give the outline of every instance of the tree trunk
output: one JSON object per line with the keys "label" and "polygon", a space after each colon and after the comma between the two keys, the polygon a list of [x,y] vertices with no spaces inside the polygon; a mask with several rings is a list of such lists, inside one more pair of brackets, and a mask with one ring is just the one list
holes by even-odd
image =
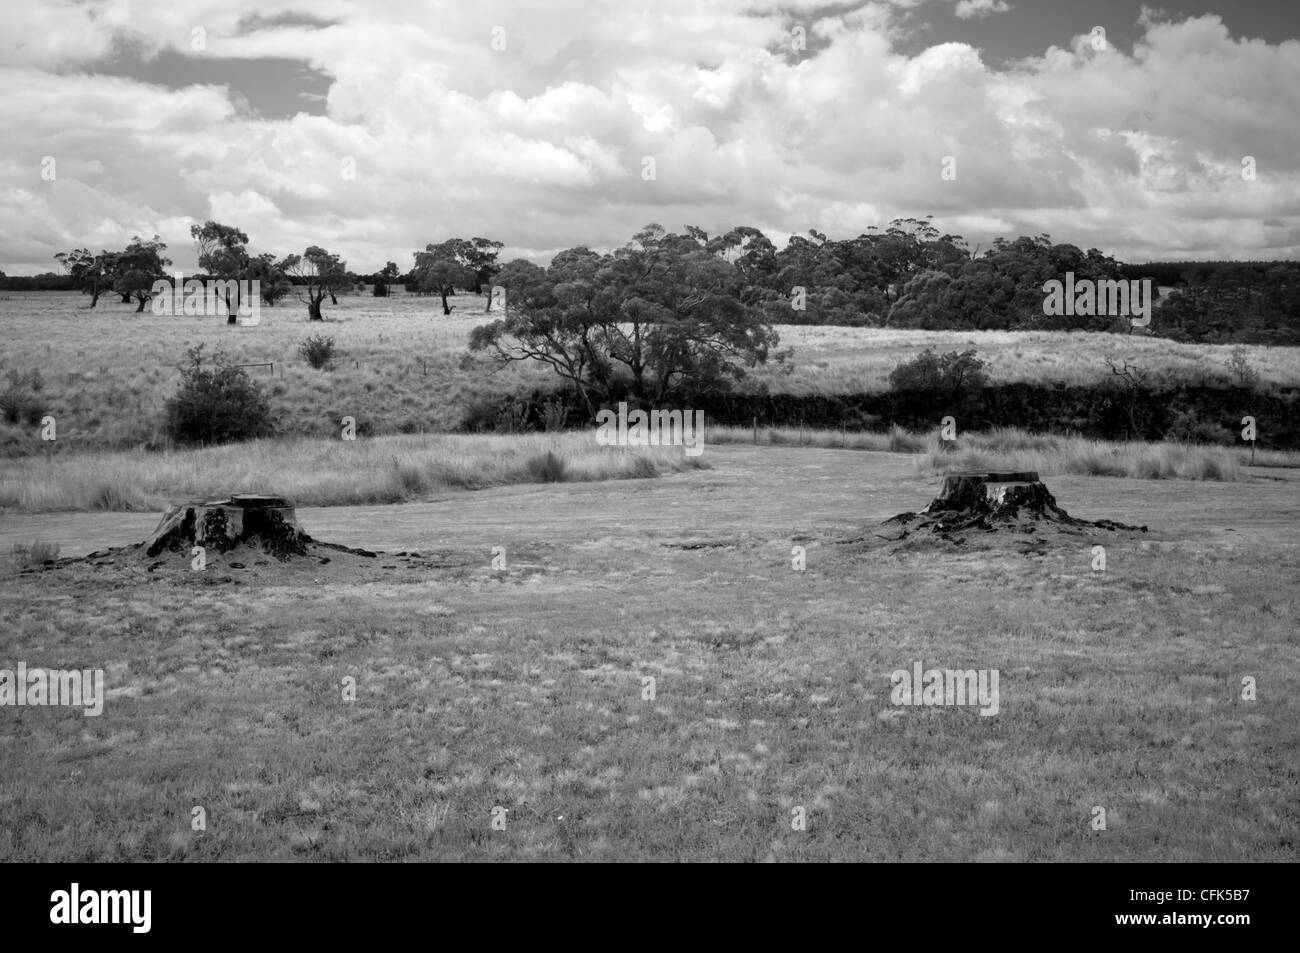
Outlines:
{"label": "tree trunk", "polygon": [[446,289],[444,289],[440,292],[444,316],[450,315],[452,310],[448,303],[448,297]]}
{"label": "tree trunk", "polygon": [[239,545],[254,545],[282,559],[290,555],[303,555],[306,551],[306,543],[311,541],[298,525],[293,504],[283,498],[255,495],[236,495],[227,499],[201,503],[197,502],[170,506],[150,537],[143,545],[147,556],[155,557],[166,551],[188,553],[196,545],[218,552],[226,552]]}
{"label": "tree trunk", "polygon": [[91,303],[89,307],[93,309],[96,307],[98,299],[101,293],[99,289],[96,288],[92,290],[92,299]]}
{"label": "tree trunk", "polygon": [[310,301],[308,305],[309,309],[309,321],[323,321],[321,310],[320,302],[314,301]]}
{"label": "tree trunk", "polygon": [[337,306],[338,302],[335,294],[332,289],[329,293],[332,305]]}
{"label": "tree trunk", "polygon": [[986,498],[985,484],[1038,483],[1038,473],[1031,471],[958,471],[946,475],[939,493],[927,508],[926,512],[945,510],[962,510],[982,504]]}
{"label": "tree trunk", "polygon": [[129,304],[131,300],[132,294],[129,290],[126,292],[119,292],[121,299],[120,303],[124,303]]}
{"label": "tree trunk", "polygon": [[144,311],[145,305],[148,300],[149,300],[147,296],[142,295],[138,297],[138,305],[136,309],[136,313],[140,313]]}

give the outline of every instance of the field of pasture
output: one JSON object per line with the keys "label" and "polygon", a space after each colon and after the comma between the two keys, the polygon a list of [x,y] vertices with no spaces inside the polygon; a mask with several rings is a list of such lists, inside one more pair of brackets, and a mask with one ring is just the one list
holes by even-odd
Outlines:
{"label": "field of pasture", "polygon": [[[537,367],[464,367],[461,362],[471,328],[487,319],[485,297],[457,295],[452,317],[444,317],[436,298],[400,294],[386,300],[354,294],[324,305],[325,323],[309,324],[304,306],[291,299],[274,308],[263,308],[259,327],[227,327],[222,317],[159,317],[106,297],[91,311],[83,294],[14,293],[0,301],[5,346],[0,355],[0,389],[7,374],[40,370],[42,405],[59,423],[59,451],[164,445],[160,424],[164,401],[175,392],[187,349],[202,342],[207,352],[222,348],[241,363],[274,365],[248,368],[249,375],[266,385],[273,416],[283,434],[310,437],[333,436],[343,415],[353,416],[375,434],[423,433],[456,429],[476,402],[555,388],[555,376]],[[752,378],[778,393],[859,393],[886,389],[890,370],[929,346],[941,351],[977,348],[994,381],[1098,382],[1110,376],[1104,358],[1128,360],[1162,375],[1197,380],[1223,378],[1230,347],[1186,345],[1135,336],[1033,332],[937,332],[783,326],[781,348],[793,348],[792,366],[758,369]],[[1293,385],[1300,380],[1300,349],[1247,347],[1249,358],[1265,383]],[[44,450],[31,425],[0,422],[0,453],[16,456]],[[335,338],[339,353],[332,370],[315,370],[296,351],[303,340],[317,333]]]}
{"label": "field of pasture", "polygon": [[[1300,647],[1294,631],[1300,580],[1300,473],[1293,454],[1266,454],[1251,468],[1239,450],[1171,444],[1121,445],[1005,430],[963,435],[956,452],[916,434],[707,429],[703,456],[688,461],[679,449],[598,447],[590,432],[496,436],[443,434],[477,396],[551,385],[539,371],[477,372],[458,363],[480,299],[460,299],[450,320],[427,298],[345,298],[313,327],[299,307],[264,309],[260,328],[228,328],[218,319],[154,318],[110,302],[92,314],[76,295],[25,304],[5,300],[5,370],[37,367],[61,432],[59,453],[14,455],[0,467],[1,661],[105,671],[103,715],[60,708],[6,708],[0,754],[0,860],[650,860],[1289,861],[1300,837]],[[802,366],[775,386],[868,389],[918,349],[978,347],[998,379],[1081,380],[1100,352],[1209,372],[1227,354],[1135,339],[1074,335],[975,335],[785,328]],[[245,490],[294,496],[303,528],[317,539],[379,552],[372,558],[240,562],[217,555],[203,573],[129,556],[74,558],[145,539],[168,500]],[[1111,536],[987,537],[894,550],[880,540],[881,520],[925,505],[950,467],[1038,468],[1072,516],[1146,526]],[[201,342],[276,368],[262,374],[288,437],[199,450],[145,451],[185,347]],[[890,675],[915,665],[1000,672],[1000,711],[895,706]],[[293,351],[309,333],[333,334],[342,352],[334,371],[313,370]],[[372,416],[381,435],[346,444],[335,431],[341,415]],[[1266,380],[1294,384],[1293,354],[1255,355]],[[40,568],[29,557],[58,547],[60,560]]]}
{"label": "field of pasture", "polygon": [[[108,696],[98,718],[65,708],[6,709],[0,749],[0,858],[8,860],[523,860],[1294,861],[1300,836],[1300,648],[1295,627],[1300,589],[1300,485],[1293,470],[1243,482],[1171,482],[1067,475],[1050,479],[1055,496],[1073,515],[1148,525],[1149,532],[1106,540],[1107,568],[1097,571],[1092,538],[1026,549],[981,543],[896,554],[854,543],[892,514],[924,505],[939,479],[914,456],[807,447],[720,445],[705,451],[709,466],[648,479],[498,486],[408,504],[300,509],[303,527],[319,539],[394,552],[419,551],[426,567],[311,565],[293,575],[257,565],[150,574],[144,565],[69,564],[8,578],[0,589],[0,658],[55,668],[103,668]],[[1000,671],[1000,711],[989,718],[970,708],[904,708],[891,703],[891,673],[914,665]],[[22,534],[68,533],[70,553],[144,538],[157,513],[96,513],[5,517]],[[204,808],[206,830],[192,830],[193,809]],[[796,545],[807,553],[803,571],[791,561]]]}

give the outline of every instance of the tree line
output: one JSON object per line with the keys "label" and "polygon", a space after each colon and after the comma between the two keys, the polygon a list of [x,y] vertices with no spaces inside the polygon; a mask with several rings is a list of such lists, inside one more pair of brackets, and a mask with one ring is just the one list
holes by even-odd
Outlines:
{"label": "tree line", "polygon": [[[1146,332],[1185,341],[1300,344],[1300,262],[1211,262],[1124,264],[1100,251],[1052,241],[1049,235],[995,240],[989,247],[972,249],[961,235],[941,234],[927,219],[907,218],[849,239],[835,240],[816,230],[794,236],[780,249],[757,228],[742,225],[715,236],[688,225],[677,238],[723,263],[735,301],[765,323],[966,330],[1056,330],[1129,331],[1125,317],[1116,315],[1045,315],[1043,284],[1072,271],[1077,280],[1151,279],[1155,285],[1175,287],[1159,303],[1159,317]],[[370,285],[377,297],[400,285],[409,293],[438,295],[444,316],[454,311],[450,298],[459,290],[480,294],[503,283],[496,276],[507,267],[522,275],[520,261],[503,265],[497,260],[502,243],[483,238],[452,238],[411,253],[415,264],[404,273],[394,261],[371,275],[355,274],[340,257],[317,245],[286,256],[251,252],[247,234],[234,226],[210,221],[190,228],[204,277],[222,280],[259,279],[263,304],[274,305],[292,292],[303,298],[312,320],[320,320],[323,300]],[[55,255],[64,274],[7,279],[11,290],[78,289],[90,295],[92,308],[102,294],[116,293],[142,311],[157,280],[167,277],[166,245],[155,235],[149,241],[135,236],[123,250],[94,252],[82,247]],[[583,247],[565,251],[542,272],[563,273],[574,254],[595,254]],[[619,250],[598,256],[607,263],[619,260]]]}

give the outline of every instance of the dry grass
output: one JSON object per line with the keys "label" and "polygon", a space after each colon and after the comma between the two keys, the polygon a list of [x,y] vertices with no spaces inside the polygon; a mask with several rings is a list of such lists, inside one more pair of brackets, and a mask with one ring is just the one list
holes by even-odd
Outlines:
{"label": "dry grass", "polygon": [[943,447],[936,432],[930,435],[930,444],[917,466],[924,470],[977,469],[1035,470],[1043,476],[1065,474],[1155,479],[1203,480],[1230,482],[1245,480],[1248,476],[1238,461],[1239,453],[1228,448],[1169,442],[1152,443],[1107,441],[1034,434],[1009,428],[996,428],[987,432],[971,433],[960,438],[952,448]]}
{"label": "dry grass", "polygon": [[[1070,474],[1155,479],[1207,480],[1231,482],[1248,479],[1249,450],[1173,442],[1150,443],[1094,440],[1080,437],[1036,434],[1014,428],[1001,428],[963,434],[951,448],[940,441],[938,429],[925,433],[912,433],[896,427],[885,433],[814,429],[761,427],[758,431],[758,445],[785,445],[924,454],[917,465],[928,472],[955,469],[1033,469],[1043,475]],[[754,431],[750,428],[713,426],[707,436],[714,443],[754,444]],[[1300,451],[1262,451],[1256,455],[1259,466],[1300,467]]]}
{"label": "dry grass", "polygon": [[[939,352],[976,348],[981,359],[987,361],[990,380],[996,384],[1019,382],[1089,385],[1110,378],[1106,358],[1133,363],[1153,373],[1153,380],[1175,380],[1222,385],[1232,381],[1227,364],[1235,345],[1180,344],[1164,339],[1136,335],[1047,332],[973,331],[935,331],[817,326],[781,326],[781,347],[794,347],[795,368],[787,374],[774,367],[754,371],[754,379],[766,382],[774,392],[801,394],[833,394],[887,391],[889,371],[929,347]],[[1242,348],[1264,385],[1297,386],[1300,382],[1300,348],[1246,346]]]}
{"label": "dry grass", "polygon": [[[266,388],[276,426],[286,435],[334,437],[343,416],[352,416],[375,435],[452,431],[475,401],[554,387],[554,377],[535,367],[514,367],[498,372],[458,367],[472,327],[497,316],[482,313],[486,299],[464,295],[455,297],[456,315],[444,318],[435,298],[399,295],[385,300],[359,295],[341,297],[338,307],[325,306],[326,322],[308,323],[305,309],[294,300],[262,311],[259,327],[228,327],[220,317],[158,317],[103,298],[95,310],[86,309],[87,297],[74,294],[15,295],[0,303],[0,323],[6,336],[0,371],[40,369],[43,380],[42,411],[57,417],[59,449],[120,449],[166,443],[160,425],[165,400],[174,394],[181,378],[178,368],[188,348],[203,342],[207,353],[222,348],[244,364],[274,363],[274,370],[250,366],[248,375]],[[19,455],[45,451],[33,428],[0,423],[0,454]],[[319,333],[335,338],[337,349],[332,370],[314,369],[298,351],[305,339]]]}
{"label": "dry grass", "polygon": [[29,542],[16,542],[9,551],[9,558],[4,561],[4,566],[0,566],[0,572],[10,572],[54,562],[59,558],[59,543],[33,540]]}
{"label": "dry grass", "polygon": [[[838,543],[844,532],[929,499],[936,487],[900,455],[736,446],[719,448],[713,469],[640,487],[612,482],[488,490],[440,507],[384,515],[403,535],[393,548],[435,548],[442,568],[288,585],[140,574],[124,579],[95,566],[64,566],[0,585],[0,659],[106,671],[103,717],[55,708],[6,711],[0,749],[0,856],[12,861],[737,861],[1294,862],[1300,829],[1294,757],[1300,741],[1300,646],[1295,637],[1300,576],[1295,485],[1185,483],[1176,494],[1150,482],[1066,477],[1054,489],[1070,512],[1152,524],[1150,536],[1107,544],[1108,570],[1092,571],[1089,538],[1033,556],[997,551],[941,551],[922,556],[851,555]],[[969,709],[893,706],[890,673],[918,660],[929,666],[1000,670],[1001,712],[985,719]],[[341,541],[358,546],[382,531],[369,513]],[[489,546],[509,546],[509,570],[491,569]],[[807,571],[791,571],[791,544],[807,547]],[[1241,699],[1245,675],[1259,678],[1258,701]],[[206,808],[207,830],[190,830],[192,807]],[[506,830],[491,829],[493,808],[508,810]],[[1094,807],[1106,808],[1107,830],[1091,829]],[[356,701],[342,699],[340,684],[355,677]],[[792,830],[792,810],[802,807],[808,829]]]}
{"label": "dry grass", "polygon": [[708,468],[701,458],[686,457],[678,447],[601,447],[592,432],[528,435],[416,435],[358,439],[354,442],[303,438],[258,441],[199,450],[157,453],[135,451],[59,455],[50,461],[35,457],[0,461],[0,507],[23,512],[84,511],[155,511],[174,500],[248,492],[262,492],[289,497],[299,505],[338,505],[392,503],[418,499],[435,492],[537,482],[570,482],[649,477],[690,468]]}
{"label": "dry grass", "polygon": [[[119,449],[165,443],[159,427],[164,401],[175,392],[186,348],[199,343],[229,351],[242,363],[274,362],[275,369],[249,368],[249,375],[267,386],[273,417],[284,434],[331,437],[345,414],[355,417],[376,435],[454,430],[475,402],[556,387],[556,378],[540,367],[515,366],[503,371],[460,367],[471,328],[497,316],[484,314],[484,297],[455,296],[453,317],[442,317],[436,298],[400,295],[385,300],[356,294],[325,308],[326,322],[311,325],[298,301],[263,309],[260,327],[227,327],[221,317],[157,317],[105,299],[92,312],[81,294],[15,294],[0,302],[5,348],[0,357],[0,374],[39,368],[45,384],[40,396],[41,411],[58,419],[60,449]],[[1232,346],[1184,345],[1139,336],[1037,332],[934,332],[834,327],[781,326],[781,347],[794,347],[794,371],[758,368],[753,375],[777,393],[858,393],[884,390],[890,370],[929,346],[941,351],[976,347],[995,381],[1092,383],[1109,377],[1105,358],[1126,359],[1165,377],[1225,382]],[[1300,348],[1243,348],[1265,385],[1296,385],[1300,380]],[[25,455],[44,451],[31,426],[0,423],[0,454]],[[338,350],[333,370],[313,370],[297,351],[304,340],[315,333],[334,337]]]}

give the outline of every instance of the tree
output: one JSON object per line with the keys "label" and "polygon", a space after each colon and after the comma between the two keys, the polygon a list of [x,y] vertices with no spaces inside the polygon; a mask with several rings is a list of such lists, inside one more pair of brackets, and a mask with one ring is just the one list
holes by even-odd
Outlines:
{"label": "tree", "polygon": [[173,262],[162,254],[168,248],[156,233],[151,240],[147,242],[135,235],[123,252],[118,253],[115,263],[117,275],[113,287],[128,302],[133,295],[138,302],[137,313],[142,312],[146,304],[152,297],[152,290],[156,281],[165,278],[165,271]]}
{"label": "tree", "polygon": [[448,302],[448,296],[454,294],[455,287],[479,287],[477,275],[463,260],[467,243],[460,239],[453,239],[440,243],[427,245],[423,252],[414,252],[415,268],[413,273],[419,291],[423,293],[435,293],[440,296],[444,315],[450,315],[452,310]]}
{"label": "tree", "polygon": [[262,302],[272,307],[293,290],[293,285],[280,264],[271,253],[263,253],[250,259],[248,273],[250,281],[257,281]]}
{"label": "tree", "polygon": [[559,253],[546,270],[522,261],[507,264],[494,279],[506,289],[507,317],[471,332],[470,352],[486,352],[502,363],[532,359],[548,365],[573,386],[593,417],[597,401],[610,397],[617,388],[627,388],[642,406],[657,407],[724,390],[745,377],[746,368],[767,361],[778,339],[773,329],[738,298],[743,285],[734,267],[700,229],[688,229],[685,235],[668,234],[658,225],[647,226],[614,255],[601,255],[581,247]]}
{"label": "tree", "polygon": [[84,247],[67,252],[58,253],[54,257],[82,292],[91,295],[90,308],[94,308],[101,294],[112,286],[112,282],[110,277],[114,255],[105,251],[95,255]]}
{"label": "tree", "polygon": [[582,247],[561,253],[548,270],[521,259],[508,264],[497,274],[496,281],[506,289],[506,318],[473,328],[469,343],[469,352],[490,352],[492,358],[503,365],[519,361],[536,361],[550,367],[560,378],[572,386],[593,418],[597,410],[593,390],[608,380],[608,363],[593,342],[610,302],[602,299],[598,277],[602,257]]}
{"label": "tree", "polygon": [[[346,265],[337,255],[328,252],[319,246],[309,246],[301,256],[293,254],[286,257],[280,267],[283,272],[300,279],[306,290],[306,301],[311,321],[322,321],[321,305],[326,295],[333,295],[334,291],[346,285],[348,281]],[[300,294],[299,300],[304,300]]]}
{"label": "tree", "polygon": [[732,264],[708,250],[708,238],[698,228],[683,235],[666,233],[662,227],[651,223],[615,254],[606,272],[609,292],[619,304],[616,314],[607,314],[599,330],[599,344],[607,360],[623,367],[630,376],[632,393],[643,403],[654,407],[728,389],[746,376],[746,368],[767,362],[779,340],[775,330],[740,300],[742,281]]}
{"label": "tree", "polygon": [[976,348],[937,355],[930,347],[913,359],[899,364],[890,374],[890,388],[916,414],[923,417],[939,413],[956,415],[972,410],[988,381],[984,362],[976,357]]}
{"label": "tree", "polygon": [[[225,280],[238,280],[246,278],[250,262],[247,246],[249,240],[247,234],[237,228],[209,220],[202,225],[191,226],[190,232],[198,251],[198,264],[210,276]],[[225,297],[228,319],[226,324],[237,325],[238,290],[235,303],[232,307],[228,291]]]}
{"label": "tree", "polygon": [[395,262],[389,261],[382,270],[376,273],[374,277],[373,296],[390,296],[390,285],[398,278],[399,270]]}

